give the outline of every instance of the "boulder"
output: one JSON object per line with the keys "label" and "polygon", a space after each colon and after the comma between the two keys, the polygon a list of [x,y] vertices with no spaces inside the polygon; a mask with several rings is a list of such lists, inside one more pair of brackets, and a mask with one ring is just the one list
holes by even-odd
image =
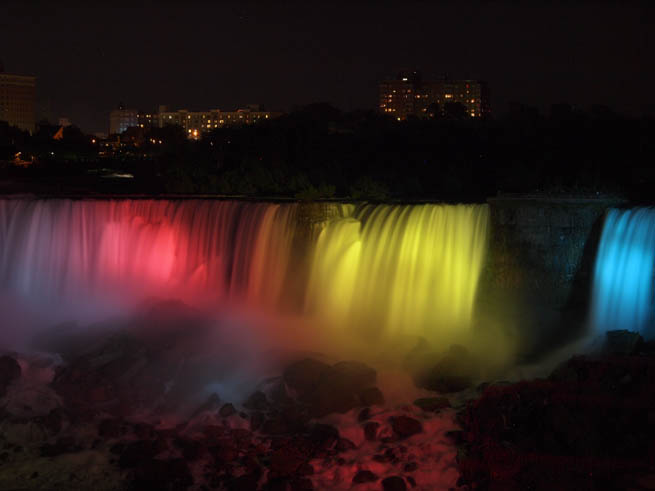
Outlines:
{"label": "boulder", "polygon": [[637,353],[645,343],[642,337],[639,333],[626,330],[614,330],[606,332],[604,351],[609,354],[620,355],[631,355]]}
{"label": "boulder", "polygon": [[437,412],[442,409],[452,407],[448,399],[444,397],[432,397],[430,398],[420,398],[414,401],[414,405],[420,408],[425,411],[432,412]]}
{"label": "boulder", "polygon": [[353,477],[352,482],[355,484],[360,484],[374,482],[380,478],[375,474],[368,470],[359,470]]}
{"label": "boulder", "polygon": [[285,369],[283,378],[285,383],[294,393],[300,403],[308,407],[310,417],[321,417],[334,412],[344,413],[360,405],[380,404],[384,399],[381,392],[375,386],[377,374],[375,370],[362,363],[354,361],[346,361],[337,363],[331,366],[312,359],[304,359],[290,365]]}
{"label": "boulder", "polygon": [[312,359],[307,358],[293,363],[284,370],[283,379],[286,385],[301,395],[311,392],[317,387],[319,381],[323,375],[330,367],[328,364]]}
{"label": "boulder", "polygon": [[401,439],[407,438],[422,432],[423,428],[421,422],[411,417],[403,415],[392,417],[390,419],[394,433]]}
{"label": "boulder", "polygon": [[471,386],[475,377],[477,369],[477,365],[472,357],[464,347],[457,345],[452,345],[449,350],[439,361],[436,365],[422,373],[418,374],[415,378],[417,386],[442,393],[449,393],[461,391]]}
{"label": "boulder", "polygon": [[403,478],[399,476],[391,476],[382,480],[382,487],[383,491],[406,491],[407,487]]}
{"label": "boulder", "polygon": [[0,357],[0,397],[2,397],[6,394],[8,386],[21,376],[21,368],[17,361],[11,356],[7,355]]}
{"label": "boulder", "polygon": [[364,389],[359,395],[360,401],[362,405],[368,406],[375,405],[380,405],[384,404],[384,397],[382,393],[379,388],[375,387],[370,387],[372,388]]}

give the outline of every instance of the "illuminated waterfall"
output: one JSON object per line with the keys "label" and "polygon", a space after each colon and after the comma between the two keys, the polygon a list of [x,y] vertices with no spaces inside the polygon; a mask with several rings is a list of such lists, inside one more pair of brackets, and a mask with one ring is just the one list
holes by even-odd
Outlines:
{"label": "illuminated waterfall", "polygon": [[96,295],[132,297],[173,296],[189,300],[204,296],[215,299],[252,300],[265,304],[276,303],[283,290],[294,232],[296,206],[265,203],[250,203],[230,201],[190,200],[179,201],[149,200],[73,201],[69,200],[0,200],[0,282],[3,288],[34,296],[55,298]]}
{"label": "illuminated waterfall", "polygon": [[460,331],[471,323],[477,286],[486,250],[488,211],[487,205],[409,205],[405,206],[336,204],[310,205],[201,200],[18,200],[0,200],[0,289],[52,304],[62,301],[73,309],[92,300],[119,306],[151,297],[179,298],[187,302],[262,308],[269,312],[286,312],[291,305],[296,314],[318,318],[314,323],[354,329],[377,336],[393,334],[419,334],[429,338],[444,332]]}
{"label": "illuminated waterfall", "polygon": [[591,318],[592,326],[599,332],[615,329],[629,329],[643,332],[653,321],[654,305],[655,228],[655,209],[647,208],[639,208],[631,210],[609,210],[605,220],[596,260],[594,275]]}
{"label": "illuminated waterfall", "polygon": [[315,250],[307,295],[307,308],[338,326],[359,329],[373,336],[398,333],[422,335],[428,338],[440,337],[447,333],[469,327],[472,319],[476,291],[486,250],[488,219],[488,207],[484,205],[438,205],[427,204],[409,206],[367,205],[356,208],[350,217],[331,221],[321,233]]}

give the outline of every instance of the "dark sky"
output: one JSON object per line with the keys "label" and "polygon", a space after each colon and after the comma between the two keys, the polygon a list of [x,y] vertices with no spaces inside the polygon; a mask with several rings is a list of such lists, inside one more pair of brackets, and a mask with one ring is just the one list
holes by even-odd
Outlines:
{"label": "dark sky", "polygon": [[107,131],[109,111],[121,101],[131,107],[153,110],[160,104],[192,110],[218,108],[226,110],[248,103],[263,103],[267,108],[287,110],[294,105],[322,101],[330,102],[343,109],[375,107],[379,80],[404,68],[418,68],[425,74],[448,74],[453,78],[479,78],[489,81],[494,112],[503,113],[509,100],[518,100],[546,110],[552,103],[566,101],[584,106],[599,103],[636,116],[655,104],[654,33],[655,9],[646,2],[567,2],[547,1],[369,2],[262,2],[258,3],[166,2],[130,8],[129,3],[0,1],[0,56],[7,72],[37,75],[40,114],[55,118],[66,116],[85,131]]}

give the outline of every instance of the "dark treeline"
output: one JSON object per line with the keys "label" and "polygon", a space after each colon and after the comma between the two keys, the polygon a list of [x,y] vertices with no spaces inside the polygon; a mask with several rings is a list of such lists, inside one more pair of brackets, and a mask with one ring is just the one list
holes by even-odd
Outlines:
{"label": "dark treeline", "polygon": [[[94,141],[74,128],[66,128],[63,139],[52,140],[53,127],[44,126],[33,136],[0,124],[0,160],[10,161],[18,151],[33,157],[34,163],[24,168],[5,163],[2,172],[4,182],[38,183],[63,192],[86,190],[93,192],[157,193],[202,193],[307,199],[335,198],[388,200],[480,201],[497,193],[612,194],[647,202],[654,183],[655,120],[651,118],[627,118],[601,106],[582,111],[565,104],[555,105],[547,116],[534,109],[514,102],[505,116],[497,119],[471,119],[454,111],[446,118],[400,122],[371,111],[344,113],[324,103],[306,106],[281,117],[251,126],[216,129],[198,141],[188,140],[181,127],[156,128],[148,132],[132,129],[122,136],[123,146],[113,152],[103,152]],[[134,179],[115,181],[96,177],[108,172],[133,174]]]}

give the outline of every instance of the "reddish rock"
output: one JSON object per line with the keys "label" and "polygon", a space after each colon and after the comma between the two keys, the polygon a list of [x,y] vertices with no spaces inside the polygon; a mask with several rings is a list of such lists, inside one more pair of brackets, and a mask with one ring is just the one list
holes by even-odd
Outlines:
{"label": "reddish rock", "polygon": [[384,397],[382,393],[379,388],[375,387],[371,387],[363,390],[359,395],[360,401],[364,406],[381,405],[384,403]]}
{"label": "reddish rock", "polygon": [[391,476],[382,480],[382,487],[383,491],[406,491],[407,487],[403,478],[399,476]]}
{"label": "reddish rock", "polygon": [[406,416],[403,415],[390,418],[393,430],[396,435],[401,439],[410,437],[423,431],[422,424],[417,420],[413,418]]}
{"label": "reddish rock", "polygon": [[445,397],[432,397],[430,398],[421,398],[414,401],[414,405],[426,411],[433,412],[437,412],[442,409],[451,407],[449,400]]}
{"label": "reddish rock", "polygon": [[377,481],[380,478],[375,474],[368,470],[359,470],[354,476],[352,480],[353,483],[358,484],[373,482]]}
{"label": "reddish rock", "polygon": [[377,440],[376,439],[378,430],[380,426],[380,423],[376,422],[369,422],[364,425],[364,433],[366,440],[371,441]]}
{"label": "reddish rock", "polygon": [[3,397],[6,393],[8,386],[21,376],[21,368],[17,361],[11,356],[7,355],[0,357],[0,397]]}

